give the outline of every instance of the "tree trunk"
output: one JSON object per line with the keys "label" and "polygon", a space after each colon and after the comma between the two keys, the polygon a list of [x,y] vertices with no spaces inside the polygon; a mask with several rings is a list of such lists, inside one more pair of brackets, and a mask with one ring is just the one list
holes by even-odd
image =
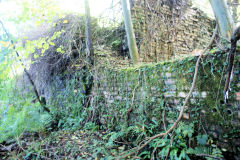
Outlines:
{"label": "tree trunk", "polygon": [[93,59],[94,53],[92,41],[91,23],[90,11],[89,4],[88,0],[85,0],[85,8],[86,24],[86,45],[87,53],[88,63],[91,65],[93,65]]}
{"label": "tree trunk", "polygon": [[239,22],[238,21],[238,15],[237,11],[238,11],[239,0],[231,0],[230,3],[230,4],[232,8],[232,15],[235,23]]}
{"label": "tree trunk", "polygon": [[86,24],[85,28],[86,40],[86,52],[87,64],[82,69],[82,74],[83,72],[82,79],[85,98],[84,99],[83,106],[88,107],[90,104],[90,100],[91,96],[90,96],[94,82],[93,74],[91,74],[91,68],[93,67],[94,63],[94,50],[92,40],[92,32],[91,19],[90,12],[89,1],[87,0],[85,0],[85,10]]}
{"label": "tree trunk", "polygon": [[124,17],[125,28],[127,35],[129,50],[131,58],[134,64],[137,64],[139,61],[138,48],[137,48],[135,35],[133,30],[133,26],[130,14],[130,10],[129,12],[127,5],[127,1],[125,0],[121,0],[122,4],[123,13]]}
{"label": "tree trunk", "polygon": [[228,6],[227,8],[226,0],[210,0],[211,5],[215,15],[216,20],[218,24],[221,36],[226,39],[230,40],[232,34],[234,30],[235,26],[233,19],[231,15]]}

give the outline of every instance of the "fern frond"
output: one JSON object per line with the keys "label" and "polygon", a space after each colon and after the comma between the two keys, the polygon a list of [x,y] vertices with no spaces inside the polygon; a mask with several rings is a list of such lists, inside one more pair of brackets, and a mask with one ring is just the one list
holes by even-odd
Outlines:
{"label": "fern frond", "polygon": [[187,150],[187,154],[195,154],[193,155],[202,154],[206,154],[211,155],[212,153],[212,148],[210,147],[202,146],[198,146],[196,147],[193,149],[194,148],[190,148]]}

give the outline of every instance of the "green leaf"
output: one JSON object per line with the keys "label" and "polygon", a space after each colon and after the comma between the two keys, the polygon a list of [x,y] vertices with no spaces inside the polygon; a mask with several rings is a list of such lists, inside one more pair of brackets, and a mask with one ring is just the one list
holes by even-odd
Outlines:
{"label": "green leaf", "polygon": [[63,54],[64,52],[63,47],[61,45],[60,47],[56,49],[56,51]]}
{"label": "green leaf", "polygon": [[40,55],[34,54],[34,59],[37,59],[39,56]]}
{"label": "green leaf", "polygon": [[197,136],[197,140],[198,144],[203,145],[205,145],[206,144],[208,139],[208,135],[204,134],[205,135],[199,135]]}
{"label": "green leaf", "polygon": [[55,44],[53,42],[49,41],[49,43],[51,46],[55,46]]}
{"label": "green leaf", "polygon": [[170,158],[172,159],[176,159],[178,150],[177,148],[173,149],[172,149],[170,153]]}
{"label": "green leaf", "polygon": [[43,47],[46,51],[49,47],[49,44],[47,43],[46,42],[43,46]]}
{"label": "green leaf", "polygon": [[186,156],[185,150],[182,150],[179,157],[180,159],[184,159]]}
{"label": "green leaf", "polygon": [[168,151],[168,148],[170,147],[167,146],[163,148],[160,153],[161,158],[162,158],[163,160],[166,155]]}

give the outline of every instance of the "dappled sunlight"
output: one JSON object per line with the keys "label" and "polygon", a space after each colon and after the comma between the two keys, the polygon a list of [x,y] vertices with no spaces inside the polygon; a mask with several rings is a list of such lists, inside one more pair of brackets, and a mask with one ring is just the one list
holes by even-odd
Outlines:
{"label": "dappled sunlight", "polygon": [[240,56],[236,54],[240,49],[237,43],[240,38],[240,27],[234,31],[230,30],[238,20],[239,9],[232,2],[226,3],[222,0],[165,0],[0,0],[0,159],[90,159],[100,160],[117,159],[184,160],[207,159],[239,159],[240,121],[240,78]]}

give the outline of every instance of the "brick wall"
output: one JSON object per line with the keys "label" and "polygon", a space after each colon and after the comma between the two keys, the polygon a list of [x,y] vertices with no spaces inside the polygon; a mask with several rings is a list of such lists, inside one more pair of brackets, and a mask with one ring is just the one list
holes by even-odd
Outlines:
{"label": "brick wall", "polygon": [[170,4],[169,1],[163,0],[159,1],[145,0],[135,0],[133,3],[133,8],[131,9],[133,22],[135,31],[136,37],[138,41],[139,50],[141,61],[148,62],[154,62],[171,59],[172,58],[181,56],[191,54],[202,49],[206,46],[210,39],[212,33],[214,21],[207,17],[203,12],[196,8],[192,8],[192,4],[187,0],[183,0],[178,3]]}
{"label": "brick wall", "polygon": [[[145,65],[134,68],[117,69],[115,68],[103,67],[99,69],[95,76],[95,85],[93,93],[93,98],[92,105],[95,106],[102,105],[102,112],[106,113],[110,116],[101,118],[103,122],[111,124],[113,119],[117,120],[117,123],[124,123],[126,119],[120,115],[127,115],[126,109],[130,110],[128,123],[133,124],[143,122],[141,114],[143,114],[150,118],[161,119],[163,110],[165,110],[169,113],[178,114],[181,106],[190,89],[194,72],[194,69],[197,57],[188,57],[190,58],[177,61]],[[234,79],[231,84],[232,89],[230,95],[230,103],[226,106],[223,102],[224,73],[222,69],[227,65],[221,61],[226,59],[227,55],[218,53],[220,54],[208,55],[204,57],[201,64],[195,89],[186,108],[184,116],[184,120],[199,120],[205,128],[207,132],[217,138],[229,133],[234,127],[239,129],[240,125],[240,72],[239,67],[235,67],[234,75]],[[233,140],[225,139],[229,143],[226,147],[230,144],[239,145],[240,138],[237,136]],[[171,119],[167,118],[169,123],[173,122],[176,119]],[[239,57],[236,66],[240,66]],[[231,126],[230,130],[227,126]]]}

